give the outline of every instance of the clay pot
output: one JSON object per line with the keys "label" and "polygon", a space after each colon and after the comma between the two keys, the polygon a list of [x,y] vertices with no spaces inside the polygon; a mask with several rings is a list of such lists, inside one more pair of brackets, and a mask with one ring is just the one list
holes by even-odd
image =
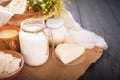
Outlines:
{"label": "clay pot", "polygon": [[5,54],[9,54],[13,55],[13,56],[21,59],[20,67],[17,69],[19,70],[17,70],[13,73],[6,77],[1,79],[0,80],[14,80],[21,72],[24,66],[24,59],[22,54],[18,52],[11,50],[3,50],[3,52],[7,53]]}
{"label": "clay pot", "polygon": [[[4,26],[0,27],[0,50],[11,50],[20,51],[19,38],[18,34],[20,29],[18,27],[14,26]],[[6,31],[9,32],[9,30],[11,30],[17,33],[13,34],[13,36],[9,37],[6,36],[9,34],[8,32],[8,34],[1,37],[1,35],[3,32],[6,33]]]}

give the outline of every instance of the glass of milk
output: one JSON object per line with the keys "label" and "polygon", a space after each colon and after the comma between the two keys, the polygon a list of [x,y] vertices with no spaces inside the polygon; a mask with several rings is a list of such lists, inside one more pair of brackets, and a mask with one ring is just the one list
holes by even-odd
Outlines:
{"label": "glass of milk", "polygon": [[30,65],[31,66],[38,66],[43,64],[47,61],[49,54],[48,47],[49,49],[48,45],[48,41],[45,32],[44,34],[44,30],[45,24],[44,26],[44,21],[39,18],[30,18],[28,19],[27,19],[21,22],[21,29],[19,33],[20,44],[21,52],[23,55],[25,59],[26,64]]}
{"label": "glass of milk", "polygon": [[54,46],[58,46],[57,45],[64,42],[65,38],[67,35],[67,31],[63,23],[62,19],[56,18],[51,18],[46,21],[47,29],[45,30],[46,34],[51,33],[51,36],[49,38],[49,44],[52,45],[53,45],[53,41],[54,42]]}

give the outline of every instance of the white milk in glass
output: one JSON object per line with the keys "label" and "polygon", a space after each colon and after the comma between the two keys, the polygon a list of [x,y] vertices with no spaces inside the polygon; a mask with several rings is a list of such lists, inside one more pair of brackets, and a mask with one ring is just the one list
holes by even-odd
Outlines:
{"label": "white milk in glass", "polygon": [[47,60],[49,55],[48,50],[48,42],[46,37],[43,31],[43,29],[41,25],[36,25],[37,24],[33,25],[25,25],[23,26],[22,24],[22,27],[19,33],[20,44],[21,52],[24,56],[25,60],[25,61],[28,65],[35,66],[41,65],[45,63]]}
{"label": "white milk in glass", "polygon": [[67,31],[64,25],[62,20],[58,18],[50,18],[52,19],[48,19],[46,22],[46,26],[47,24],[48,29],[45,30],[47,34],[49,30],[50,30],[52,34],[52,38],[54,38],[49,40],[49,44],[52,45],[54,41],[54,44],[55,46],[59,44],[64,42],[65,38],[67,35]]}

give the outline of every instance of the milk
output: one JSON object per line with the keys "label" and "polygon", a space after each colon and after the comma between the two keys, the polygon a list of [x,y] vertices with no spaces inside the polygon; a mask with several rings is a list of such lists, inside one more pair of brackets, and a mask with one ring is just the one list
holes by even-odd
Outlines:
{"label": "milk", "polygon": [[20,30],[19,35],[20,43],[21,53],[24,55],[25,61],[28,65],[35,66],[41,65],[45,63],[47,60],[49,55],[48,52],[48,43],[47,39],[45,35],[41,30],[39,32],[39,27],[41,26],[31,25],[27,25],[30,27],[25,27],[23,26],[25,30],[27,30],[30,32],[25,31],[22,29]]}
{"label": "milk", "polygon": [[0,32],[0,38],[9,38],[17,36],[18,32],[19,31],[13,30],[4,30]]}
{"label": "milk", "polygon": [[[64,25],[63,26],[63,21],[60,19],[56,18],[52,18],[50,19],[49,19],[46,21],[47,29],[45,30],[47,34],[48,32],[50,34],[49,32],[51,32],[51,34],[49,41],[49,44],[52,45],[54,41],[54,46],[55,46],[59,44],[64,42],[65,38],[67,35],[67,31]],[[51,39],[52,38],[54,39]]]}

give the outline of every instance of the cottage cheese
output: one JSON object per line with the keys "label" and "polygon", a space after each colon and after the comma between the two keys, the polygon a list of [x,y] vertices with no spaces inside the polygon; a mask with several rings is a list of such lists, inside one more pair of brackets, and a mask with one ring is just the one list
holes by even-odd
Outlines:
{"label": "cottage cheese", "polygon": [[0,54],[0,78],[3,78],[8,76],[12,73],[14,73],[17,69],[18,71],[18,69],[20,65],[21,59],[14,57],[10,54],[7,54],[1,51]]}

